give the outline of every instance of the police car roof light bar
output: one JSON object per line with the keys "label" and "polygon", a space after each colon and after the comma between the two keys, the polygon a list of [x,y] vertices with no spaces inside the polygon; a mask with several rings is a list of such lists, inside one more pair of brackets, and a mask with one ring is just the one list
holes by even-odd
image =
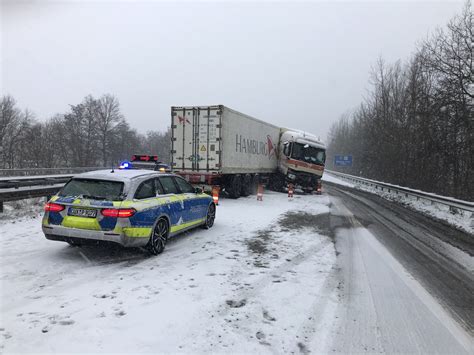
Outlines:
{"label": "police car roof light bar", "polygon": [[158,162],[158,156],[156,155],[139,155],[135,154],[137,155],[133,155],[131,160],[134,161],[152,162]]}

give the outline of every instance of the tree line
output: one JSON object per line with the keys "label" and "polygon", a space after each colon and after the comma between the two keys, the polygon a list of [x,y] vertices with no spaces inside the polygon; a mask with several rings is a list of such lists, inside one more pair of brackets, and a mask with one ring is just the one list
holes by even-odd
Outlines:
{"label": "tree line", "polygon": [[[369,93],[358,108],[342,116],[331,128],[328,141],[328,167],[343,172],[468,200],[474,200],[474,135],[473,131],[474,117],[473,46],[473,15],[470,1],[468,1],[460,14],[451,19],[445,28],[439,28],[418,44],[415,52],[408,61],[388,64],[380,58],[371,71]],[[352,154],[354,166],[345,168],[334,166],[333,158],[337,154]]]}
{"label": "tree line", "polygon": [[98,98],[88,95],[79,104],[71,105],[69,110],[65,113],[56,115],[45,121],[38,121],[28,109],[21,110],[13,97],[8,95],[0,98],[0,168],[29,168],[40,167],[44,168],[65,167],[109,167],[129,158],[134,154],[149,154],[158,155],[159,159],[168,163],[170,159],[170,129],[165,132],[149,131],[145,134],[141,134],[131,127],[120,110],[119,100],[114,96],[107,94]]}

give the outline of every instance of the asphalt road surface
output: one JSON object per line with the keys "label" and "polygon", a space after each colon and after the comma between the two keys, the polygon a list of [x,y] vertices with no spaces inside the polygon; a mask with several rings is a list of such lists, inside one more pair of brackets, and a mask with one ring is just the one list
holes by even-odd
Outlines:
{"label": "asphalt road surface", "polygon": [[454,353],[473,352],[474,292],[474,237],[372,194],[345,187],[325,183],[325,192],[330,196],[333,204],[331,211],[331,229],[335,232],[339,266],[342,273],[343,300],[340,304],[339,311],[342,321],[333,346],[339,352],[393,352]]}

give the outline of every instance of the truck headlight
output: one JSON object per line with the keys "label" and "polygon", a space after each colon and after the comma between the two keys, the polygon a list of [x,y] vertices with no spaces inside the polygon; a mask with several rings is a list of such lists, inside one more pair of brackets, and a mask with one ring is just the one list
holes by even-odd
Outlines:
{"label": "truck headlight", "polygon": [[287,177],[289,178],[287,179],[294,180],[296,177],[296,175],[291,173],[288,173]]}

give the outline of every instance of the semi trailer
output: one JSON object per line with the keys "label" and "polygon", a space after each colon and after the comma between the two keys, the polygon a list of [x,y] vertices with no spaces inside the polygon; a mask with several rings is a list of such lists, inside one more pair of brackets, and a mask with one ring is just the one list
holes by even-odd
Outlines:
{"label": "semi trailer", "polygon": [[299,131],[279,127],[231,109],[222,105],[212,106],[183,106],[171,108],[171,167],[174,172],[182,176],[191,183],[211,186],[218,185],[232,197],[247,196],[255,191],[259,182],[266,182],[274,190],[281,190],[290,183],[308,192],[317,191],[324,168],[325,156],[325,146],[315,136]]}

